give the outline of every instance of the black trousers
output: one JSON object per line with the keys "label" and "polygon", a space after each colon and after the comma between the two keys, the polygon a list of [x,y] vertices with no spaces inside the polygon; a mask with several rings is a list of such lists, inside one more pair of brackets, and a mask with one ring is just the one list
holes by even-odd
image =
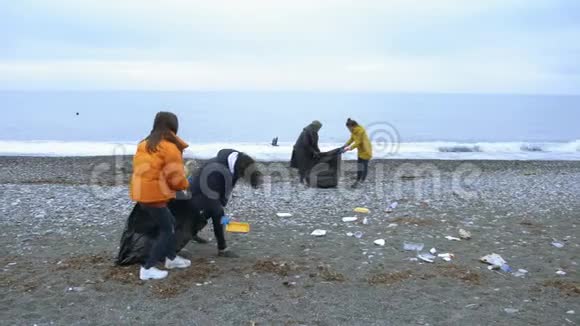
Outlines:
{"label": "black trousers", "polygon": [[[192,197],[193,204],[196,209],[203,211],[203,218],[211,219],[213,226],[215,236],[218,243],[218,250],[225,250],[227,247],[225,235],[224,225],[221,224],[222,217],[224,216],[224,207],[220,200],[211,199],[202,194],[197,194]],[[201,225],[201,222],[197,223]]]}
{"label": "black trousers", "polygon": [[364,182],[366,180],[368,173],[369,160],[364,160],[360,158],[358,158],[357,164],[358,162],[357,181],[362,182]]}
{"label": "black trousers", "polygon": [[142,204],[140,204],[144,211],[145,211],[154,219],[158,222],[159,228],[159,235],[151,247],[150,253],[144,266],[147,269],[155,266],[158,262],[163,261],[166,257],[172,260],[176,258],[175,220],[175,219],[168,207],[153,207]]}

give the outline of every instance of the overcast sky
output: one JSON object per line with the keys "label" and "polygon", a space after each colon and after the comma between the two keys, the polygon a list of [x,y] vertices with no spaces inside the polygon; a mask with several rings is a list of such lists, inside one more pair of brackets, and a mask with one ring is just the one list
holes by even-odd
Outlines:
{"label": "overcast sky", "polygon": [[358,91],[580,94],[580,1],[576,0],[325,0],[311,1],[205,0],[16,0],[3,2],[0,12],[0,89],[132,89],[155,90],[305,90]]}

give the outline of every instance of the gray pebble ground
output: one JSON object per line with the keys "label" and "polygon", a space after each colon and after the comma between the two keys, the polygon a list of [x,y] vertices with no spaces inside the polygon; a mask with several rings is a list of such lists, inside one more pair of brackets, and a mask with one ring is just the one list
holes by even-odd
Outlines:
{"label": "gray pebble ground", "polygon": [[[368,183],[360,189],[350,190],[350,175],[342,177],[340,189],[304,189],[280,163],[263,164],[263,171],[283,171],[268,179],[264,188],[256,191],[244,185],[237,187],[227,213],[252,225],[248,235],[228,234],[229,247],[240,255],[240,259],[216,258],[216,244],[188,244],[183,254],[195,261],[191,270],[171,272],[168,281],[143,283],[137,280],[138,267],[118,268],[112,265],[124,223],[132,207],[126,184],[131,171],[130,158],[28,158],[0,157],[0,320],[3,325],[124,324],[256,325],[580,325],[579,229],[580,217],[580,162],[470,162],[448,161],[374,161]],[[415,261],[416,254],[402,249],[405,241],[425,243],[425,252],[434,247],[441,253],[454,253],[452,263],[438,259],[432,264]],[[525,269],[528,273],[522,277],[489,270],[478,258],[493,253],[501,255],[515,271]],[[372,212],[348,224],[341,217],[355,216],[354,207],[368,207]],[[458,236],[460,228],[472,232],[472,240],[450,241],[445,236]],[[318,238],[309,235],[316,229],[328,230],[327,236]],[[390,215],[384,211],[394,200],[400,204]],[[293,217],[277,218],[276,212],[292,213]],[[372,244],[377,239],[385,239],[384,248]],[[346,234],[362,231],[361,240]],[[553,247],[552,242],[563,243],[563,248]],[[211,239],[210,228],[202,234]],[[359,222],[366,216],[368,225]]]}

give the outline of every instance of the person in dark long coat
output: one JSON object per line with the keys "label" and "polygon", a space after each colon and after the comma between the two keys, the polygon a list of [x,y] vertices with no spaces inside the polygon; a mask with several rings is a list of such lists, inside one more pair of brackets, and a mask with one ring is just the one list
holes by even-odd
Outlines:
{"label": "person in dark long coat", "polygon": [[298,169],[300,177],[300,182],[308,184],[309,183],[308,176],[311,170],[315,165],[320,156],[320,150],[318,144],[319,137],[318,133],[322,127],[322,123],[316,119],[311,124],[304,128],[297,140],[293,150],[291,161],[291,167]]}

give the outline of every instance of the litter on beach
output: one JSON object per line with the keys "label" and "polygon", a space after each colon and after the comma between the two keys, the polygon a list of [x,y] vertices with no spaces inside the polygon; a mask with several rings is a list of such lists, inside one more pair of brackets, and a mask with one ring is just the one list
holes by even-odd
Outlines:
{"label": "litter on beach", "polygon": [[354,235],[357,239],[361,239],[363,237],[363,233],[360,231],[358,231],[354,233]]}
{"label": "litter on beach", "polygon": [[312,236],[321,237],[325,236],[327,233],[327,231],[326,230],[316,229],[318,230],[314,230],[311,234]]}
{"label": "litter on beach", "polygon": [[560,276],[564,276],[568,274],[567,273],[561,270],[559,270],[555,273]]}
{"label": "litter on beach", "polygon": [[502,271],[507,273],[511,273],[512,269],[507,263],[500,255],[493,253],[480,258],[481,263],[482,262],[490,265],[492,265],[487,268],[490,270],[496,270],[498,269]]}
{"label": "litter on beach", "polygon": [[249,233],[250,231],[250,225],[249,223],[237,222],[230,221],[226,226],[226,231],[232,233]]}
{"label": "litter on beach", "polygon": [[374,241],[374,244],[378,246],[385,246],[386,242],[384,239],[378,239]]}
{"label": "litter on beach", "polygon": [[291,217],[294,216],[290,213],[277,213],[276,215],[281,218]]}
{"label": "litter on beach", "polygon": [[370,213],[370,209],[362,207],[358,207],[354,209],[354,212],[364,214],[368,214]]}
{"label": "litter on beach", "polygon": [[446,239],[452,241],[461,241],[461,239],[456,237],[450,236],[445,236]]}
{"label": "litter on beach", "polygon": [[393,202],[393,203],[389,205],[389,206],[386,210],[387,213],[392,213],[398,206],[398,202]]}
{"label": "litter on beach", "polygon": [[563,248],[564,246],[564,244],[559,242],[552,242],[552,246],[556,247],[557,248]]}
{"label": "litter on beach", "polygon": [[364,224],[362,225],[368,225],[369,223],[368,217],[367,219],[366,217],[364,218],[362,223]]}
{"label": "litter on beach", "polygon": [[464,240],[468,240],[472,238],[472,234],[470,232],[463,229],[460,229],[459,232],[459,237]]}
{"label": "litter on beach", "polygon": [[432,255],[436,255],[437,253],[437,252],[436,248],[431,248],[430,252]]}
{"label": "litter on beach", "polygon": [[454,257],[455,259],[455,255],[450,253],[443,253],[436,256],[442,259],[447,262],[451,262]]}
{"label": "litter on beach", "polygon": [[420,254],[416,257],[419,259],[425,262],[432,263],[434,263],[436,256],[426,253],[422,254]]}
{"label": "litter on beach", "polygon": [[524,269],[520,269],[512,274],[514,275],[512,276],[522,278],[526,276],[528,273],[528,271]]}
{"label": "litter on beach", "polygon": [[423,250],[424,246],[424,244],[422,243],[411,243],[405,242],[404,245],[404,250],[409,251],[419,251]]}
{"label": "litter on beach", "polygon": [[343,217],[342,220],[344,222],[353,222],[358,220],[358,218],[356,217]]}
{"label": "litter on beach", "polygon": [[480,261],[487,264],[494,266],[498,266],[499,267],[507,263],[500,255],[493,253],[492,254],[484,256],[485,257],[480,258]]}

